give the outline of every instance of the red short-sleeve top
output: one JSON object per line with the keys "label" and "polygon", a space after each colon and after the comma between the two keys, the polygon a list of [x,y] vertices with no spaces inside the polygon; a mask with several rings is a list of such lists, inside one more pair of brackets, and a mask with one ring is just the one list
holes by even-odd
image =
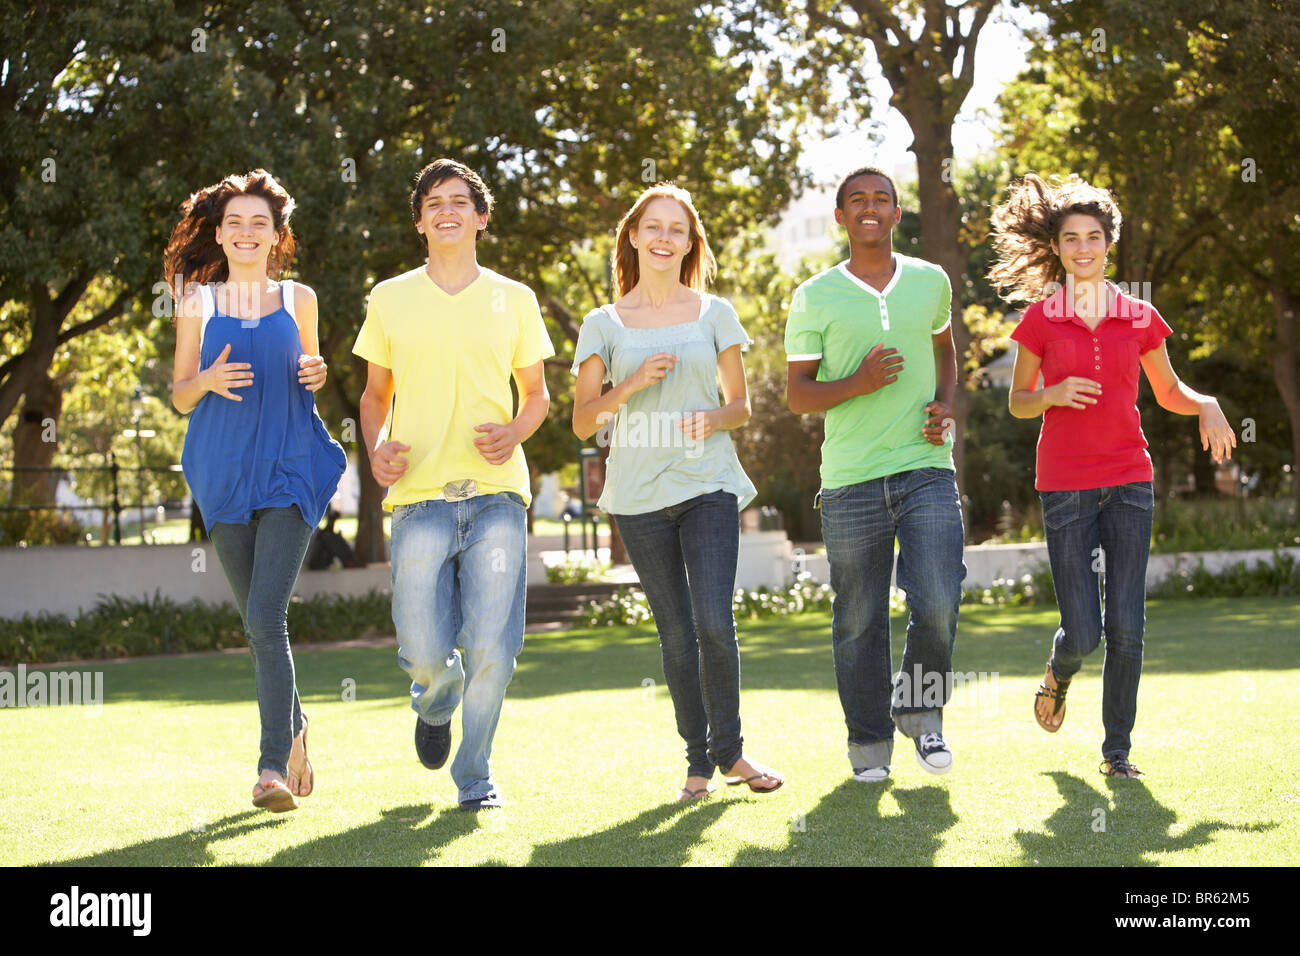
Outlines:
{"label": "red short-sleeve top", "polygon": [[1052,386],[1071,376],[1085,377],[1101,383],[1099,402],[1082,410],[1052,405],[1044,413],[1037,449],[1036,488],[1041,491],[1090,489],[1153,480],[1153,469],[1136,402],[1140,370],[1140,356],[1158,347],[1171,330],[1151,303],[1127,295],[1108,281],[1110,310],[1094,330],[1076,316],[1065,289],[1029,307],[1010,337],[1041,359],[1041,371],[1046,386]]}

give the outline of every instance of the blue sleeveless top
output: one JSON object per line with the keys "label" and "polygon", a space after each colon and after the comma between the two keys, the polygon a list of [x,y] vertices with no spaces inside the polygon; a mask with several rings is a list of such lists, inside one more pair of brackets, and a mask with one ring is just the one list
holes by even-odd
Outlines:
{"label": "blue sleeveless top", "polygon": [[304,355],[293,310],[293,283],[287,280],[281,282],[282,307],[260,319],[246,320],[218,313],[210,287],[200,288],[204,308],[200,342],[200,369],[209,368],[228,344],[232,347],[226,361],[250,363],[253,384],[232,391],[243,399],[237,403],[213,392],[205,393],[190,416],[181,465],[209,533],[216,523],[248,524],[255,509],[297,505],[308,526],[316,528],[336,490],[347,461],[343,449],[329,435],[315,408],[314,394],[298,381],[298,357]]}

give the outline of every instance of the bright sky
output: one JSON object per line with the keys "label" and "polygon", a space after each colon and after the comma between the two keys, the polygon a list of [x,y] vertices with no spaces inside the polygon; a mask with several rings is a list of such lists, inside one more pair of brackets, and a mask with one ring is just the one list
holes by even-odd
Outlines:
{"label": "bright sky", "polygon": [[[977,47],[974,83],[953,128],[954,156],[959,161],[993,147],[991,124],[996,114],[995,100],[1004,86],[1024,68],[1028,44],[1021,27],[1039,25],[1045,18],[1036,18],[1019,9],[1011,11],[1004,5],[991,17],[982,30]],[[872,164],[902,175],[904,179],[915,179],[915,156],[908,151],[913,135],[902,113],[887,104],[891,91],[887,80],[879,74],[870,86],[873,105],[873,121],[860,128],[821,142],[806,144],[801,165],[813,172],[819,183],[836,184],[845,171],[860,165]]]}

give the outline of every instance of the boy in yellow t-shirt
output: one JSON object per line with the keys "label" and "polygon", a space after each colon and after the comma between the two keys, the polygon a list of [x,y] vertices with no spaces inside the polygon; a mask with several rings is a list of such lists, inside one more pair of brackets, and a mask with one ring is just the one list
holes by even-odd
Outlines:
{"label": "boy in yellow t-shirt", "polygon": [[[362,428],[375,481],[390,489],[383,506],[391,512],[393,617],[399,643],[399,663],[410,676],[417,754],[426,768],[439,770],[450,754],[452,715],[463,699],[462,741],[451,767],[461,807],[472,811],[503,804],[489,771],[491,746],[505,693],[523,642],[527,507],[532,497],[522,444],[545,419],[549,402],[542,361],[554,353],[532,290],[477,264],[475,246],[489,219],[493,197],[476,173],[454,160],[440,159],[422,169],[411,196],[412,217],[429,250],[426,265],[375,285],[354,351],[369,363],[366,389],[361,401]],[[512,415],[511,374],[519,394],[518,412]]]}

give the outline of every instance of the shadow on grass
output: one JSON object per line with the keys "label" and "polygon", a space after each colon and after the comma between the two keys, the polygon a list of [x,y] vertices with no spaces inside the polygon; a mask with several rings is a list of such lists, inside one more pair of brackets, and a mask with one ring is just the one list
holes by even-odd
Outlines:
{"label": "shadow on grass", "polygon": [[[736,854],[731,866],[887,865],[904,866],[932,866],[943,843],[942,834],[958,822],[947,790],[936,786],[902,789],[894,787],[892,779],[884,784],[865,784],[849,780],[824,796],[812,811],[791,821],[791,839],[785,849],[747,848]],[[881,816],[880,802],[887,791],[902,809],[901,815]]]}
{"label": "shadow on grass", "polygon": [[[1292,599],[1252,598],[1152,602],[1148,610],[1144,673],[1196,673],[1300,667],[1300,647],[1291,636],[1300,625],[1300,609]],[[659,681],[663,675],[658,643],[653,627],[580,630],[528,636],[508,695],[519,700],[585,691],[639,689],[646,677]],[[828,614],[812,614],[786,618],[739,622],[743,686],[748,690],[835,690]],[[963,606],[953,663],[957,671],[997,673],[1004,677],[1041,677],[1057,622],[1056,608],[1004,608]],[[253,665],[247,653],[180,660],[157,660],[105,665],[105,701],[146,700],[218,703],[254,700]],[[304,699],[338,699],[347,690],[356,700],[406,702],[409,686],[391,647],[343,649],[296,654],[295,661],[299,690]],[[893,662],[900,662],[907,621],[902,615],[892,620]],[[1100,670],[1102,654],[1097,652],[1084,666]]]}
{"label": "shadow on grass", "polygon": [[1243,825],[1217,821],[1201,821],[1176,836],[1169,832],[1177,822],[1176,812],[1158,802],[1140,779],[1104,778],[1109,795],[1065,771],[1047,772],[1065,801],[1045,822],[1046,833],[1018,831],[1014,835],[1021,848],[1023,865],[1071,865],[1138,866],[1160,865],[1150,855],[1181,851],[1204,845],[1217,831],[1265,832],[1279,825],[1270,821]]}
{"label": "shadow on grass", "polygon": [[381,820],[345,832],[322,837],[282,850],[266,864],[274,866],[365,865],[410,867],[423,865],[438,851],[455,840],[474,831],[478,824],[475,815],[454,807],[447,808],[427,822],[432,805],[409,805],[381,811]]}
{"label": "shadow on grass", "polygon": [[[451,807],[429,821],[433,806],[419,804],[381,810],[381,820],[343,832],[315,839],[283,850],[264,865],[283,866],[356,865],[419,866],[431,858],[438,850],[475,829],[475,816]],[[210,847],[219,841],[228,840],[255,831],[289,824],[288,817],[251,810],[227,816],[216,822],[188,831],[86,856],[53,862],[57,866],[203,866],[217,863]]]}
{"label": "shadow on grass", "polygon": [[536,846],[528,863],[533,866],[562,866],[585,865],[616,866],[681,866],[689,861],[691,848],[732,802],[715,798],[690,804],[672,803],[650,809],[629,820],[608,829]]}
{"label": "shadow on grass", "polygon": [[241,836],[248,833],[280,825],[284,821],[257,810],[249,810],[229,815],[211,824],[205,824],[192,830],[76,858],[55,861],[49,865],[66,866],[197,866],[211,865],[216,862],[210,848],[213,843]]}

